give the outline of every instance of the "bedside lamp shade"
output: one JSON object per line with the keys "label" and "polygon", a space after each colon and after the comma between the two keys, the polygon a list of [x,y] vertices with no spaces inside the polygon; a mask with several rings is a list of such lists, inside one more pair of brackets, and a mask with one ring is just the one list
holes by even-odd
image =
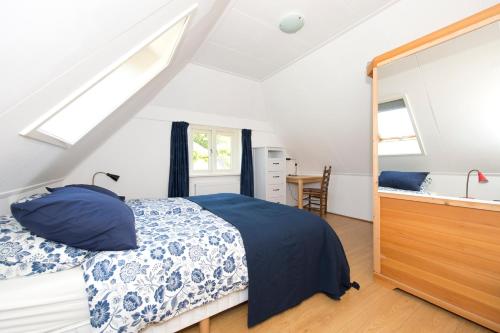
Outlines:
{"label": "bedside lamp shade", "polygon": [[120,177],[119,175],[108,173],[106,173],[107,176],[116,182]]}
{"label": "bedside lamp shade", "polygon": [[488,180],[486,176],[480,171],[478,171],[478,182],[481,183],[488,183]]}
{"label": "bedside lamp shade", "polygon": [[101,172],[97,172],[93,175],[92,180],[92,185],[95,185],[95,179],[96,175],[100,174],[104,174],[105,175],[116,182],[121,177],[118,175],[109,173]]}

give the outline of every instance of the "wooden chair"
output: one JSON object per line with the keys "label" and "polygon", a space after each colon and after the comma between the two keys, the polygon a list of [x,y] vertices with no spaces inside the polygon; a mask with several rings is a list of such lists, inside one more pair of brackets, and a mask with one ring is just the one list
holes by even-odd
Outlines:
{"label": "wooden chair", "polygon": [[328,190],[331,172],[332,167],[330,165],[327,169],[326,165],[324,168],[323,175],[320,188],[303,188],[304,199],[306,202],[303,207],[309,209],[309,211],[313,210],[319,210],[320,215],[322,216],[326,214],[327,210]]}

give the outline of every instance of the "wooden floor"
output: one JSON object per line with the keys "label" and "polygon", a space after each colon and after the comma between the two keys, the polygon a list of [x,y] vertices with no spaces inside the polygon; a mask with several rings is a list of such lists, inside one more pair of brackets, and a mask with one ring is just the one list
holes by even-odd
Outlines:
{"label": "wooden floor", "polygon": [[[334,301],[321,294],[315,295],[298,306],[278,315],[251,329],[247,329],[247,305],[243,304],[228,310],[211,318],[211,333],[237,333],[241,332],[262,333],[283,333],[308,332],[312,333],[335,332],[437,332],[441,333],[450,332],[490,332],[489,330],[399,290],[393,290],[373,280],[372,275],[372,227],[371,223],[329,214],[327,220],[335,230],[341,239],[347,255],[351,269],[351,279],[360,283],[361,287],[359,291],[352,289],[347,292],[340,301]],[[198,326],[193,326],[181,331],[183,333],[198,333]]]}

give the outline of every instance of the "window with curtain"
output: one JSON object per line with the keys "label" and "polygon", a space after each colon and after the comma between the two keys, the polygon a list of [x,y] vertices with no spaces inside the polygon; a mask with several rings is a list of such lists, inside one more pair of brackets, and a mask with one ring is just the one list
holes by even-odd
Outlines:
{"label": "window with curtain", "polygon": [[200,126],[193,126],[190,129],[190,173],[193,175],[236,175],[240,173],[241,146],[240,139],[240,130],[235,129],[219,128]]}
{"label": "window with curtain", "polygon": [[416,124],[409,108],[403,97],[398,99],[378,104],[378,131],[379,137],[378,152],[378,156],[418,155],[423,153],[422,145],[416,129]]}

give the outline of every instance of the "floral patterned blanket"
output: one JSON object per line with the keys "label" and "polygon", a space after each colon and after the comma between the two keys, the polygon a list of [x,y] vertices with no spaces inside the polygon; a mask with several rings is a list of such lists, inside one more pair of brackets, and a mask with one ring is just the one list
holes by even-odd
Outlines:
{"label": "floral patterned blanket", "polygon": [[[0,216],[0,280],[60,271],[76,267],[83,263],[86,259],[92,256],[93,252],[72,247],[56,242],[51,241],[37,236],[24,227],[12,216]],[[20,202],[31,200],[41,197],[44,194],[36,194],[18,201]]]}
{"label": "floral patterned blanket", "polygon": [[[83,267],[90,312],[90,323],[95,332],[136,332],[151,322],[162,321],[233,292],[244,289],[249,285],[244,246],[238,230],[227,222],[190,201],[180,198],[154,200],[131,200],[127,202],[134,212],[136,220],[136,229],[139,248],[135,250],[92,252],[71,247],[36,236],[22,226],[11,216],[0,216],[0,280],[59,271],[79,266]],[[36,194],[25,200],[31,200],[41,196]]]}
{"label": "floral patterned blanket", "polygon": [[180,198],[170,198],[157,200],[131,200],[127,202],[134,212],[136,219],[136,229],[139,248],[135,250],[99,252],[84,262],[83,266],[90,311],[90,323],[96,332],[135,332],[145,327],[148,323],[163,321],[228,294],[246,288],[248,284],[248,276],[244,246],[238,230],[227,222],[190,201]]}

